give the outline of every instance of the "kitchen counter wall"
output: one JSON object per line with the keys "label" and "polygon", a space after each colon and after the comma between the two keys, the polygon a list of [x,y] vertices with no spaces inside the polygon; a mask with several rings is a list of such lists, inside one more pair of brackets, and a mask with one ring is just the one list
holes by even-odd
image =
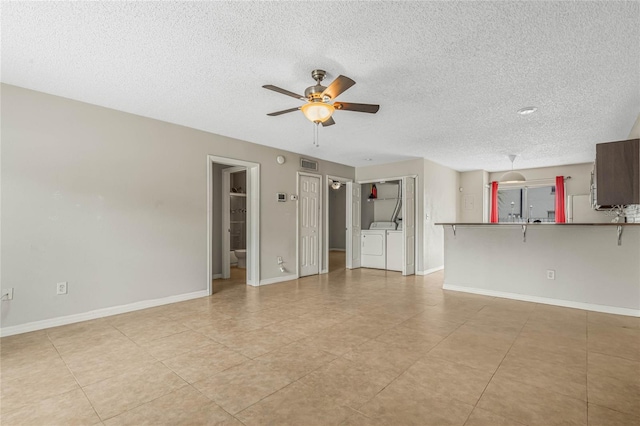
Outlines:
{"label": "kitchen counter wall", "polygon": [[[444,224],[445,244],[445,274],[444,289],[488,295],[625,315],[640,316],[640,224],[621,224],[622,235],[618,246],[618,228],[617,224],[532,224],[526,225],[526,241],[522,224],[455,224],[455,236],[452,224]],[[554,279],[547,279],[547,271],[553,271]]]}

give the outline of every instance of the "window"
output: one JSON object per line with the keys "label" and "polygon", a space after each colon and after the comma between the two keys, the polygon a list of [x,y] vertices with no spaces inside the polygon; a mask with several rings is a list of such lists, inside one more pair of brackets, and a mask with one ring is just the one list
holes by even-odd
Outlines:
{"label": "window", "polygon": [[499,222],[542,222],[551,223],[555,222],[555,186],[553,186],[503,188],[498,190],[498,202]]}

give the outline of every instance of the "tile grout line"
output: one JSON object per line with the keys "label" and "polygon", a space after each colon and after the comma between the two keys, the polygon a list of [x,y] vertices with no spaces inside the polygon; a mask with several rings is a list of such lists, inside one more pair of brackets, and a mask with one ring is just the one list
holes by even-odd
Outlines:
{"label": "tile grout line", "polygon": [[66,361],[60,353],[54,342],[52,341],[50,336],[48,332],[46,332],[47,338],[49,340],[67,369],[74,379],[79,388],[83,394],[85,398],[91,407],[94,413],[102,424],[102,419],[98,413],[92,402],[89,398],[84,389],[80,384],[75,374],[69,367]]}
{"label": "tile grout line", "polygon": [[[517,336],[514,339],[508,349],[505,353],[502,359],[493,373],[491,377],[485,386],[482,392],[478,398],[472,410],[465,421],[465,425],[469,419],[473,411],[477,408],[478,404],[482,398],[492,380],[507,356],[526,325],[530,320],[533,310],[528,316],[526,321],[524,322],[519,331]],[[494,413],[506,418],[508,418],[499,413]],[[509,418],[510,420],[517,421]],[[536,308],[538,305],[536,303]]]}

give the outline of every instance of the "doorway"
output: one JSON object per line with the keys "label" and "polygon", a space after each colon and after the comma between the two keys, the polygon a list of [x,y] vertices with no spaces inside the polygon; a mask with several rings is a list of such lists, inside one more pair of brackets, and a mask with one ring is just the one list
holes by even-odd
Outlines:
{"label": "doorway", "polygon": [[348,192],[347,187],[347,183],[353,180],[336,176],[327,175],[326,179],[325,214],[325,235],[324,240],[326,243],[323,258],[323,273],[332,272],[345,269],[347,257],[348,222],[347,215],[347,199]]}
{"label": "doorway", "polygon": [[[416,191],[416,183],[417,175],[393,177],[359,182],[351,184],[352,194],[348,204],[351,210],[353,225],[351,247],[359,250],[352,252],[352,258],[347,260],[347,268],[364,267],[364,238],[375,236],[375,246],[367,247],[367,256],[376,256],[367,258],[367,267],[390,270],[402,271],[402,275],[414,275],[416,268],[417,239],[416,212],[416,207],[418,195]],[[394,184],[389,186],[393,191],[385,194],[380,192],[388,182]],[[367,184],[367,190],[368,196],[363,196],[361,192],[363,184]],[[389,218],[391,218],[391,229],[396,231],[389,231]],[[379,187],[374,191],[374,184]],[[376,224],[375,230],[371,225]],[[396,256],[389,257],[389,253]]]}
{"label": "doorway", "polygon": [[246,275],[247,223],[247,167],[228,167],[222,170],[222,225],[221,233],[223,237],[222,252],[222,279],[229,279],[233,282],[241,282],[246,283]]}
{"label": "doorway", "polygon": [[[207,160],[207,278],[207,287],[209,294],[213,294],[213,279],[222,277],[226,274],[230,277],[230,272],[225,272],[223,268],[230,265],[230,236],[229,232],[222,232],[223,214],[231,215],[231,187],[223,186],[223,176],[226,169],[230,179],[232,171],[244,171],[246,175],[245,180],[246,187],[242,187],[245,206],[237,208],[244,211],[244,230],[246,246],[245,271],[244,281],[249,285],[259,286],[259,246],[260,190],[260,164],[223,157],[208,155]],[[226,242],[227,238],[229,242],[228,247]]]}

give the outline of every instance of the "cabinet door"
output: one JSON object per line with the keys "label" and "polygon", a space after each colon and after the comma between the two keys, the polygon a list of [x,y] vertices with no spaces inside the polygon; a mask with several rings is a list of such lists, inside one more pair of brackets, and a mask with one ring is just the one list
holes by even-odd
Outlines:
{"label": "cabinet door", "polygon": [[596,145],[597,191],[597,203],[601,206],[612,206],[617,205],[640,204],[640,140],[634,140],[606,143]]}

